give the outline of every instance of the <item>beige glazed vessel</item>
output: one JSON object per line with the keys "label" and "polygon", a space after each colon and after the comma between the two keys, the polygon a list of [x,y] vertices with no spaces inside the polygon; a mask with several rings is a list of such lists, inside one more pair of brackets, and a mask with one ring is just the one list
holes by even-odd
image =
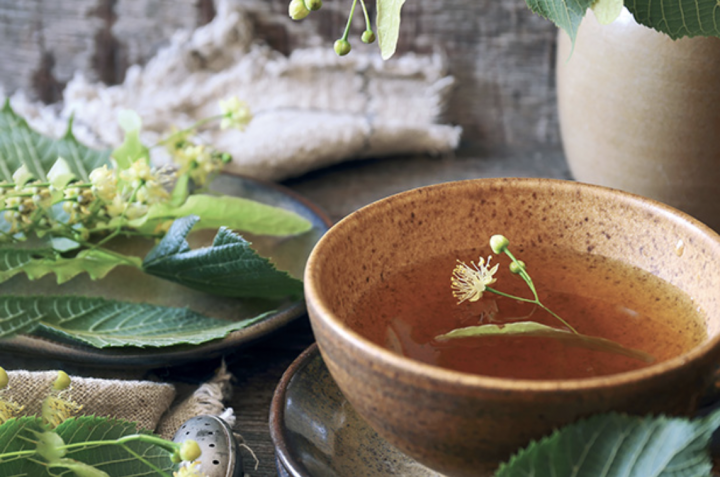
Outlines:
{"label": "beige glazed vessel", "polygon": [[563,145],[572,174],[577,180],[621,189],[655,199],[683,210],[720,232],[720,87],[720,38],[685,38],[674,41],[667,36],[636,23],[628,11],[624,10],[619,19],[608,25],[600,25],[590,10],[580,26],[574,50],[567,34],[560,32],[558,38],[557,69],[558,102]]}
{"label": "beige glazed vessel", "polygon": [[[335,225],[318,243],[310,257],[305,275],[306,300],[315,336],[330,373],[354,408],[378,433],[417,461],[450,476],[476,476],[490,471],[520,447],[563,424],[594,413],[615,410],[641,414],[655,412],[692,413],[720,357],[720,237],[704,225],[664,205],[623,192],[574,182],[539,179],[483,179],[442,184],[413,190],[378,201],[354,213]],[[350,329],[345,322],[365,292],[395,272],[427,258],[480,247],[496,232],[511,237],[514,250],[538,246],[561,247],[618,259],[659,276],[688,293],[706,311],[709,340],[679,357],[638,370],[607,377],[571,380],[539,381],[492,378],[450,371],[408,359],[377,346]]]}

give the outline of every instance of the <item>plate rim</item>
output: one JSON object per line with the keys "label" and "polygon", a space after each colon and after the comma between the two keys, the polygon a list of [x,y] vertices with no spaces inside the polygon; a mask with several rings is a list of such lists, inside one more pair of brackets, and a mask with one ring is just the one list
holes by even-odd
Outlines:
{"label": "plate rim", "polygon": [[275,448],[277,462],[290,477],[313,477],[303,464],[295,459],[287,443],[286,429],[284,425],[286,397],[287,391],[291,380],[315,359],[323,359],[316,341],[303,351],[290,365],[285,371],[277,385],[272,398],[268,419],[271,439]]}

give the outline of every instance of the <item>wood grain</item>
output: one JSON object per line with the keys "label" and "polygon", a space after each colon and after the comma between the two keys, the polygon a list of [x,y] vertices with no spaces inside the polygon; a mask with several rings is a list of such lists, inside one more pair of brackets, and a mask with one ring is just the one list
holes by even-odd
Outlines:
{"label": "wood grain", "polygon": [[[464,126],[464,141],[489,149],[506,148],[530,150],[539,147],[559,147],[554,78],[555,28],[551,23],[532,14],[522,0],[410,0],[404,7],[399,52],[444,52],[450,71],[457,79],[457,86],[445,116],[447,121]],[[176,30],[192,28],[207,23],[217,12],[216,0],[41,0],[0,0],[0,84],[8,93],[21,89],[33,98],[50,103],[59,100],[65,84],[79,71],[90,80],[114,84],[121,82],[128,67],[133,64],[144,64],[165,44]],[[325,45],[329,48],[342,31],[350,5],[350,0],[326,0],[323,9],[301,22],[292,22],[287,16],[287,0],[232,0],[251,11],[257,36],[286,55],[299,47]],[[363,29],[361,16],[357,16],[351,40],[355,49],[369,48],[358,40]]]}

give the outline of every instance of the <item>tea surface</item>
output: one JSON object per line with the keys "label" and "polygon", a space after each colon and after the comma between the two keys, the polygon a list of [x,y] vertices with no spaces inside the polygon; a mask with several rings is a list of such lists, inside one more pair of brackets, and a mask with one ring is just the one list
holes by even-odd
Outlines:
{"label": "tea surface", "polygon": [[[378,286],[368,291],[356,306],[347,324],[361,335],[382,346],[419,361],[464,372],[497,377],[523,379],[572,379],[608,375],[645,367],[648,363],[614,354],[586,349],[550,338],[500,336],[467,338],[438,342],[434,338],[455,328],[492,323],[499,324],[517,321],[534,321],[560,328],[561,324],[546,312],[534,305],[486,292],[479,301],[458,304],[451,291],[450,279],[457,260],[477,262],[479,249],[454,255],[435,258],[389,276]],[[627,347],[647,352],[659,362],[680,355],[707,338],[704,316],[689,296],[668,283],[647,272],[602,257],[585,254],[570,254],[549,248],[515,252],[517,257],[526,262],[542,302],[583,334],[613,340]],[[532,294],[520,277],[509,273],[507,257],[492,257],[502,264],[492,288],[518,296],[531,298]]]}

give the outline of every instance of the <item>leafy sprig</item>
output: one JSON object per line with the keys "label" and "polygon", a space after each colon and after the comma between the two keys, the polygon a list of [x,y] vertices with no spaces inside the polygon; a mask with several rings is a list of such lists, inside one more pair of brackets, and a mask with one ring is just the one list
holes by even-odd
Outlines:
{"label": "leafy sprig", "polygon": [[[233,297],[273,299],[302,297],[302,283],[263,258],[234,231],[281,236],[301,234],[311,228],[309,221],[289,211],[241,198],[203,192],[205,187],[229,159],[227,155],[197,141],[196,131],[218,121],[221,127],[244,127],[251,117],[246,105],[234,97],[221,103],[221,114],[199,121],[193,127],[174,132],[151,148],[140,143],[141,120],[134,112],[124,112],[119,121],[126,133],[124,143],[113,151],[94,151],[75,141],[70,124],[64,137],[58,141],[38,134],[6,102],[0,114],[0,283],[24,273],[31,281],[53,273],[59,285],[85,272],[93,279],[102,279],[118,266],[130,267],[204,292]],[[195,344],[221,337],[265,318],[267,313],[238,322],[219,321],[189,310],[75,296],[0,296],[0,338],[33,331],[61,336],[95,346],[172,346],[178,344]],[[120,253],[113,244],[128,237],[159,241],[158,245],[145,257]],[[213,244],[191,251],[185,239],[191,229],[220,229]],[[153,147],[165,147],[176,161],[176,167],[153,168],[149,159]]]}
{"label": "leafy sprig", "polygon": [[[160,477],[170,477],[172,471],[177,470],[181,462],[192,465],[196,463],[202,452],[196,441],[187,439],[181,443],[170,441],[146,432],[139,432],[136,424],[122,420],[95,416],[76,416],[83,407],[71,400],[71,378],[61,370],[43,402],[41,416],[17,416],[23,411],[22,407],[4,397],[5,391],[9,384],[8,374],[0,367],[0,476],[18,476],[25,475],[37,477],[70,474],[85,477],[94,477],[156,475]],[[199,471],[193,474],[180,473],[184,475],[203,475]]]}
{"label": "leafy sprig", "polygon": [[434,338],[441,342],[459,338],[505,336],[546,337],[562,341],[572,346],[621,355],[649,363],[655,362],[655,358],[647,353],[640,350],[628,348],[612,340],[581,334],[568,322],[541,302],[536,287],[526,268],[526,264],[515,257],[509,249],[509,240],[501,235],[493,235],[490,240],[490,246],[495,254],[505,253],[511,260],[510,271],[521,278],[532,292],[533,298],[520,297],[489,287],[497,281],[494,275],[498,269],[499,265],[490,268],[490,256],[486,262],[481,256],[478,264],[473,263],[469,265],[459,261],[451,278],[453,293],[459,304],[465,301],[478,301],[486,291],[494,294],[534,305],[542,309],[562,324],[563,328],[557,328],[532,321],[518,321],[501,325],[487,324],[457,328]]}

